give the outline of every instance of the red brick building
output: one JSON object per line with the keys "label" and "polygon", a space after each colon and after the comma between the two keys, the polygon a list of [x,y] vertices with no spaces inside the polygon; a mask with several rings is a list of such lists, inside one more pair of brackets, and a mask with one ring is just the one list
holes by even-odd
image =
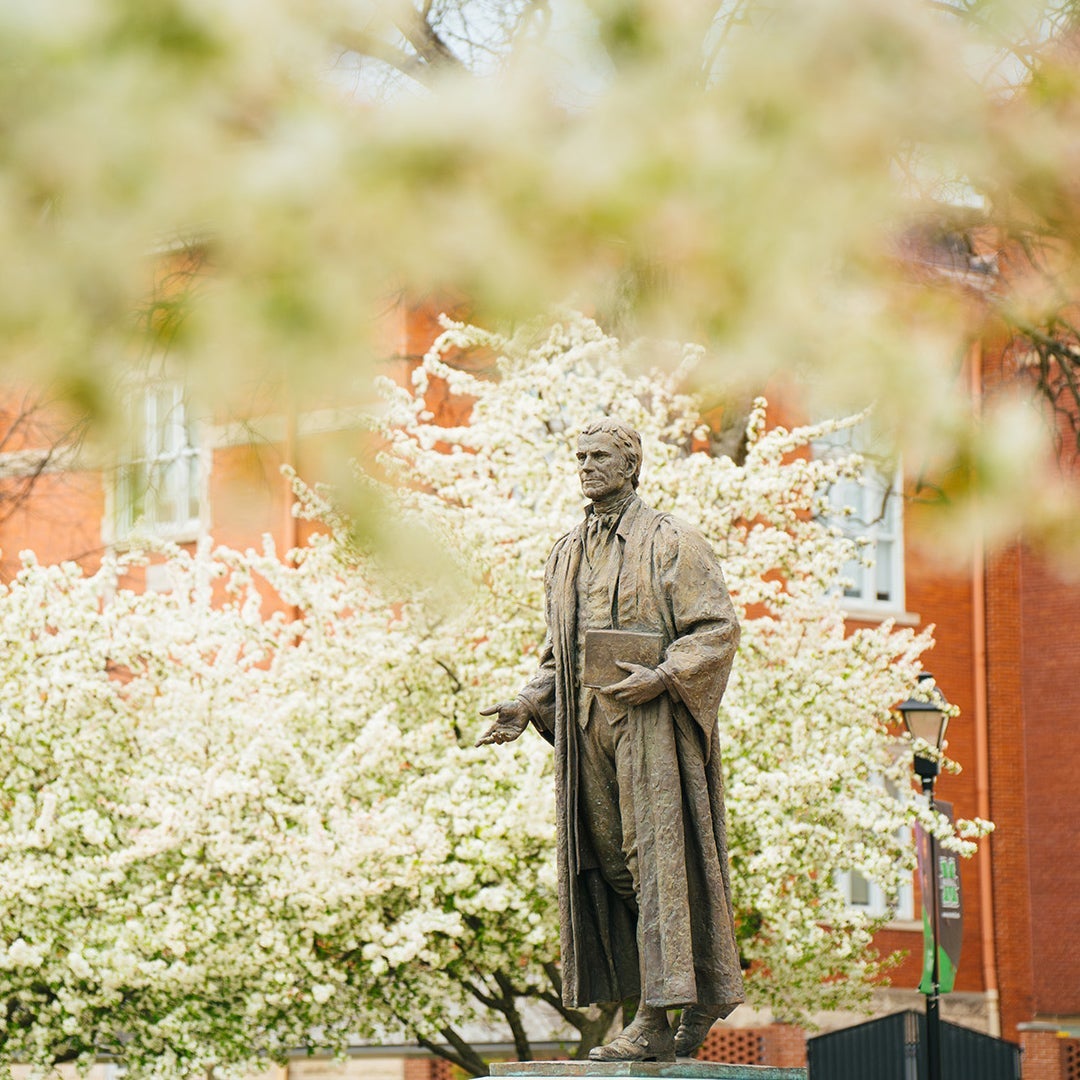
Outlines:
{"label": "red brick building", "polygon": [[[949,729],[950,753],[965,765],[962,775],[941,777],[937,792],[963,816],[991,818],[997,829],[963,871],[965,911],[963,952],[955,991],[943,1000],[944,1017],[1026,1045],[1028,1080],[1080,1080],[1080,858],[1077,854],[1080,716],[1074,700],[1080,679],[1080,587],[1020,540],[992,555],[973,548],[969,566],[959,571],[936,557],[926,538],[917,542],[900,508],[877,536],[882,570],[859,584],[849,602],[852,622],[895,618],[904,625],[935,625],[936,648],[925,660],[947,697],[962,710]],[[343,438],[355,445],[356,414],[340,403],[244,418],[190,416],[183,395],[164,377],[149,383],[134,416],[132,449],[117,462],[65,449],[70,426],[49,413],[32,425],[24,421],[25,399],[12,397],[0,421],[0,519],[0,574],[6,581],[15,572],[19,550],[32,548],[43,562],[76,559],[92,564],[110,544],[121,542],[138,511],[162,534],[187,542],[208,531],[220,542],[244,547],[267,531],[284,551],[300,539],[279,465],[287,461],[307,476],[327,475]],[[750,1063],[799,1064],[805,1057],[804,1033],[739,1009],[729,1029],[715,1031],[706,1050],[713,1056]],[[882,950],[904,949],[909,954],[876,1004],[881,1012],[923,1007],[915,988],[919,978],[921,939],[917,893],[879,937]],[[430,312],[398,306],[386,320],[383,342],[388,372],[399,374],[426,349],[436,331]],[[999,358],[989,349],[971,356],[973,407],[998,378]],[[873,906],[873,892],[852,881],[851,902]],[[825,1016],[824,1028],[858,1022],[857,1016]]]}

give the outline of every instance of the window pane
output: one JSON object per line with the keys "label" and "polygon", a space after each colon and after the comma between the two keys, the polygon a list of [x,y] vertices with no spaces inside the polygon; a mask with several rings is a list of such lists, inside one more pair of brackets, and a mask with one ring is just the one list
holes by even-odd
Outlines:
{"label": "window pane", "polygon": [[879,539],[876,545],[875,582],[875,600],[886,602],[893,598],[893,565],[894,545],[892,541]]}
{"label": "window pane", "polygon": [[842,575],[846,582],[844,589],[844,596],[851,598],[859,598],[863,595],[864,589],[863,579],[865,574],[864,568],[858,560],[849,560],[843,565]]}
{"label": "window pane", "polygon": [[857,871],[850,871],[849,876],[849,901],[851,905],[865,907],[870,905],[870,882]]}
{"label": "window pane", "polygon": [[116,473],[114,523],[117,536],[124,536],[141,521],[149,527],[168,531],[187,530],[201,518],[201,465],[188,417],[182,388],[175,384],[157,384],[144,390],[135,412],[142,422],[134,425],[133,444],[129,460],[121,464]]}
{"label": "window pane", "polygon": [[187,516],[189,520],[198,520],[201,512],[200,505],[201,486],[200,465],[199,455],[195,453],[190,453],[187,459],[188,479],[188,491]]}

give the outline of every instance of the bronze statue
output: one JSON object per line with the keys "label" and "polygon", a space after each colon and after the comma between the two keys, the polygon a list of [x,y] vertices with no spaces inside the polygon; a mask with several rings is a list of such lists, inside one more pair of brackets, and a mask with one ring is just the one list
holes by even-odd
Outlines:
{"label": "bronze statue", "polygon": [[[531,724],[555,747],[559,892],[564,1001],[569,1007],[639,998],[633,1022],[609,1043],[589,1052],[594,1061],[667,1061],[696,1052],[713,1024],[743,1000],[742,976],[733,923],[716,717],[739,638],[739,626],[715,554],[695,528],[646,506],[636,494],[642,454],[639,434],[616,419],[603,419],[581,432],[577,454],[582,491],[589,501],[583,522],[557,541],[547,562],[545,578],[547,633],[539,671],[515,699],[481,710],[498,717],[477,745],[514,741]],[[672,1031],[666,1010],[682,1007],[678,1031]]]}

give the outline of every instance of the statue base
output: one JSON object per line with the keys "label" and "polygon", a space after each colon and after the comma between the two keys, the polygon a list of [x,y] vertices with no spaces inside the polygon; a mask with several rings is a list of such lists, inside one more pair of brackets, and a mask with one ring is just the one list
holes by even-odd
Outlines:
{"label": "statue base", "polygon": [[576,1080],[580,1078],[627,1078],[631,1080],[807,1080],[807,1070],[803,1068],[785,1068],[687,1060],[663,1063],[562,1061],[495,1062],[490,1065],[492,1077],[541,1078],[545,1080]]}

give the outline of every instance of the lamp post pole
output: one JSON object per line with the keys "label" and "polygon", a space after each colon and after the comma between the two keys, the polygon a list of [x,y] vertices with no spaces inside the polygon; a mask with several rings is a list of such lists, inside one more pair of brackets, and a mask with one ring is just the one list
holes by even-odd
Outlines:
{"label": "lamp post pole", "polygon": [[[931,990],[926,996],[926,1024],[927,1080],[941,1080],[941,1030],[940,1007],[939,934],[939,909],[938,882],[939,870],[937,840],[933,833],[928,831],[930,866],[930,891],[929,904],[932,950]],[[934,786],[939,767],[937,762],[921,756],[915,756],[915,769],[921,780],[923,793],[927,798],[930,811],[935,811]]]}
{"label": "lamp post pole", "polygon": [[[919,697],[912,697],[897,707],[912,738],[917,738],[937,751],[936,757],[914,751],[914,769],[919,778],[931,812],[936,809],[934,793],[935,781],[940,771],[940,753],[943,747],[951,707],[936,686],[925,687],[921,685],[934,677],[924,672],[919,675]],[[927,1080],[941,1080],[940,960],[939,955],[939,883],[940,871],[937,840],[932,831],[927,830],[930,868],[928,877],[929,897],[923,897],[928,906],[931,934],[932,956],[930,991],[926,996],[926,1026]]]}

